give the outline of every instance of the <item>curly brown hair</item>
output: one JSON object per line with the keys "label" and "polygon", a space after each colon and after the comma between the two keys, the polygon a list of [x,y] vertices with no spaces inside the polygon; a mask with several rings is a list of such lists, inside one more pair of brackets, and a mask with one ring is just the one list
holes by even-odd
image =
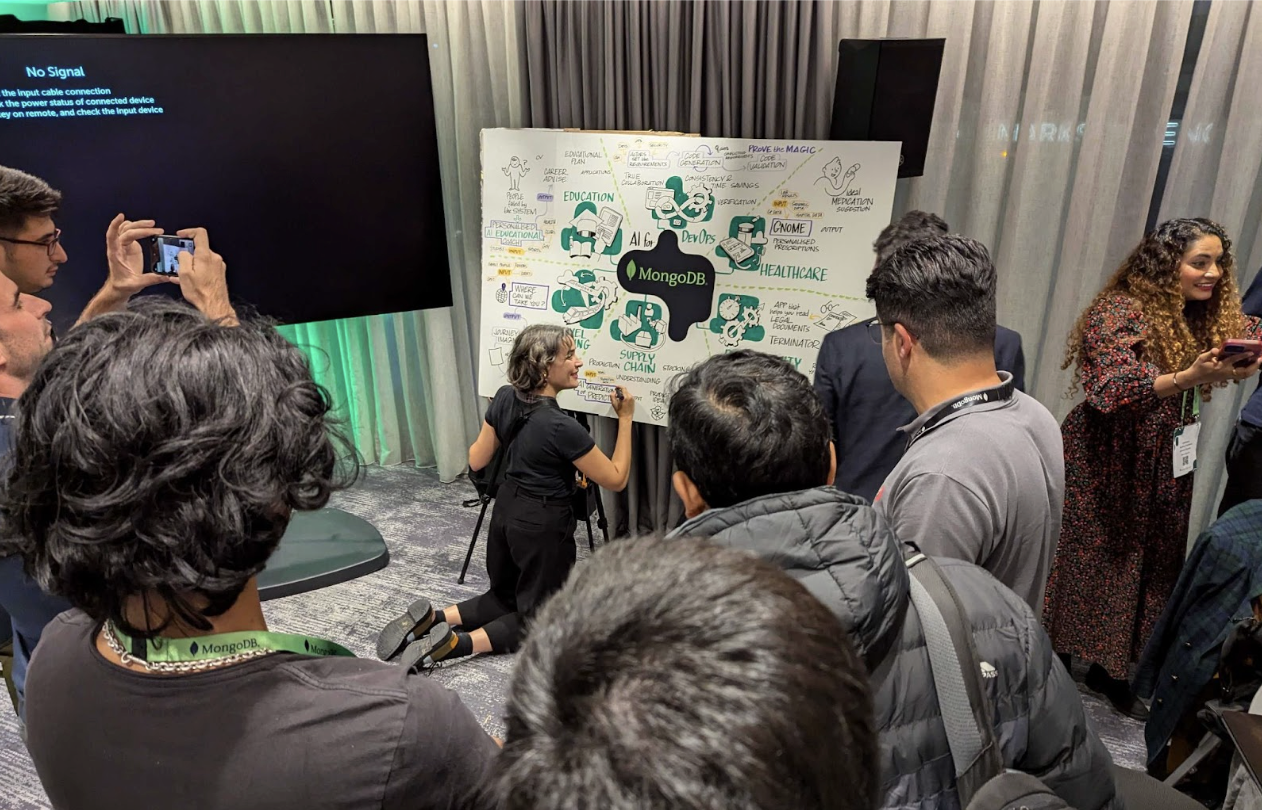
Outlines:
{"label": "curly brown hair", "polygon": [[[1190,366],[1198,355],[1244,333],[1246,325],[1235,277],[1235,260],[1231,241],[1222,225],[1205,218],[1187,218],[1167,221],[1146,235],[1113,275],[1088,308],[1082,313],[1070,334],[1062,369],[1076,366],[1070,395],[1077,390],[1081,380],[1083,337],[1091,311],[1106,298],[1119,295],[1128,297],[1147,325],[1147,334],[1139,346],[1140,359],[1158,366],[1163,373],[1172,373]],[[1220,262],[1221,277],[1209,301],[1186,301],[1183,295],[1179,271],[1184,254],[1196,240],[1208,236],[1218,236],[1224,249]],[[1211,386],[1202,386],[1202,394],[1208,401]]]}

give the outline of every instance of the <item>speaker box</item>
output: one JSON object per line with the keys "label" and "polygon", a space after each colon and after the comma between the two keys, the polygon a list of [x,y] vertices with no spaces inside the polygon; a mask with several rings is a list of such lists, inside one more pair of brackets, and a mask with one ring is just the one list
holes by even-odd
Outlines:
{"label": "speaker box", "polygon": [[915,177],[923,173],[945,43],[945,39],[918,39],[854,40],[840,40],[837,77],[830,138],[834,140],[902,141],[902,149],[898,177]]}

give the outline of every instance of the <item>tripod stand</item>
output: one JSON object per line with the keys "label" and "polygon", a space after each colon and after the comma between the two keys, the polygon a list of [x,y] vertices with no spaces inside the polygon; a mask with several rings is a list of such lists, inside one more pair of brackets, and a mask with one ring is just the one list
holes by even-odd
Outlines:
{"label": "tripod stand", "polygon": [[[598,486],[593,482],[587,481],[585,485],[576,490],[573,501],[576,514],[582,511],[582,519],[585,523],[589,546],[589,550],[594,551],[594,538],[591,521],[592,504],[593,496],[597,515],[597,526],[601,530],[604,544],[609,543],[608,523]],[[489,506],[494,499],[484,486],[478,486],[479,493],[477,498],[464,501],[461,505],[467,508],[480,505],[481,507],[458,580],[458,585],[464,583],[473,552]],[[586,414],[579,412],[565,411],[590,433],[591,429]]]}

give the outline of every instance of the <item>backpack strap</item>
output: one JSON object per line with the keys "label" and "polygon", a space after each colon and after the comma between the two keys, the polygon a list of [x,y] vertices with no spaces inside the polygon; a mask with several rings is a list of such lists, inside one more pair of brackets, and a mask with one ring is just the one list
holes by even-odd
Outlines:
{"label": "backpack strap", "polygon": [[990,707],[981,683],[981,662],[974,645],[971,629],[957,595],[935,562],[916,550],[905,562],[910,572],[911,600],[923,626],[935,689],[955,769],[957,791],[961,807],[967,807],[974,794],[988,781],[1004,771],[993,729]]}
{"label": "backpack strap", "polygon": [[496,456],[489,481],[497,487],[507,459],[509,448],[525,426],[531,416],[540,406],[536,404],[529,407],[516,417],[510,426],[499,452]]}

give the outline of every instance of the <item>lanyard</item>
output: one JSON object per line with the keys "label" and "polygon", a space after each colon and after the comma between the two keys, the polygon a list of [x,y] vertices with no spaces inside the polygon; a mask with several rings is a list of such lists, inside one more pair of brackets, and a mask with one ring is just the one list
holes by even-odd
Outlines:
{"label": "lanyard", "polygon": [[[1201,398],[1199,386],[1192,389],[1193,397],[1193,404],[1192,413],[1194,421],[1199,421]],[[1186,417],[1188,391],[1183,392],[1181,411],[1181,423]]]}
{"label": "lanyard", "polygon": [[158,637],[149,639],[132,639],[111,622],[110,627],[121,643],[134,657],[151,662],[177,663],[212,660],[254,650],[281,651],[314,656],[354,656],[353,652],[335,643],[307,636],[266,631],[245,631],[176,639]]}
{"label": "lanyard", "polygon": [[917,430],[907,441],[908,448],[923,435],[949,417],[963,409],[983,404],[1010,400],[1014,396],[1015,388],[1015,378],[1011,378],[996,387],[964,395],[951,402],[943,404],[938,411]]}

